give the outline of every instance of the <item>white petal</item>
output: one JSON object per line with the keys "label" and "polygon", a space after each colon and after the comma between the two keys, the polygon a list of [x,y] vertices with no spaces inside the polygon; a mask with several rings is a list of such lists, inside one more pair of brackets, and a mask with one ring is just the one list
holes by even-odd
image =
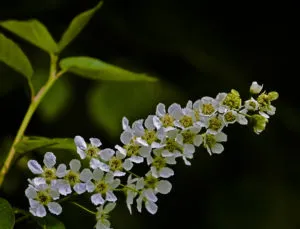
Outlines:
{"label": "white petal", "polygon": [[172,185],[169,181],[164,180],[160,180],[157,185],[157,187],[156,187],[158,192],[162,194],[167,194],[171,191]]}
{"label": "white petal", "polygon": [[111,171],[110,170],[110,169],[109,165],[106,164],[102,162],[100,162],[99,167],[102,171],[107,172]]}
{"label": "white petal", "polygon": [[115,147],[122,155],[126,156],[127,153],[125,149],[122,147],[118,145],[115,146]]}
{"label": "white petal", "polygon": [[225,133],[221,132],[215,135],[215,137],[216,141],[219,142],[223,142],[227,141],[227,135]]}
{"label": "white petal", "polygon": [[47,205],[50,212],[56,215],[57,215],[61,214],[62,210],[62,209],[61,205],[55,202],[49,202],[51,203],[47,203],[49,204]]}
{"label": "white petal", "polygon": [[[185,156],[186,156],[190,158],[192,158],[193,153],[194,155],[195,149],[194,145],[190,144],[186,144],[184,147],[184,152]],[[192,156],[190,157],[188,156]]]}
{"label": "white petal", "polygon": [[156,167],[152,166],[151,167],[150,169],[153,177],[158,178],[159,176],[158,172]]}
{"label": "white petal", "polygon": [[90,166],[92,169],[96,169],[100,167],[100,161],[98,159],[92,158],[90,161]]}
{"label": "white petal", "polygon": [[78,172],[81,166],[81,165],[80,161],[76,159],[72,159],[69,164],[72,171],[77,172]]}
{"label": "white petal", "polygon": [[139,119],[141,120],[136,120],[132,125],[134,133],[134,135],[139,137],[143,135],[144,134],[143,119]]}
{"label": "white petal", "polygon": [[219,154],[223,152],[224,148],[222,144],[218,143],[216,143],[211,149],[212,153]]}
{"label": "white petal", "polygon": [[96,193],[98,194],[94,194],[91,196],[91,200],[94,205],[97,205],[95,206],[102,204],[100,205],[104,204],[105,201],[101,195],[102,194]]}
{"label": "white petal", "polygon": [[87,146],[85,140],[80,136],[75,136],[74,141],[76,146],[82,150],[83,150],[83,151],[87,149]]}
{"label": "white petal", "polygon": [[86,155],[85,151],[81,149],[78,147],[77,148],[77,152],[79,155],[81,159],[85,159]]}
{"label": "white petal", "polygon": [[145,179],[141,178],[137,181],[136,185],[136,189],[139,190],[143,189],[145,184],[144,180]]}
{"label": "white petal", "polygon": [[35,209],[38,208],[38,207],[40,204],[37,200],[29,199],[29,201],[30,207]]}
{"label": "white petal", "polygon": [[113,175],[116,177],[124,176],[127,174],[125,172],[119,171],[114,171]]}
{"label": "white petal", "polygon": [[103,159],[105,161],[109,161],[111,158],[115,153],[116,152],[112,149],[108,148],[105,149],[100,151],[100,155],[101,159]]}
{"label": "white petal", "polygon": [[182,115],[182,110],[180,105],[176,103],[173,103],[173,105],[172,103],[168,109],[168,113],[176,119],[177,119],[177,120],[181,118],[183,114]]}
{"label": "white petal", "polygon": [[154,116],[153,119],[153,123],[156,129],[160,129],[162,127],[162,123],[159,118],[160,117]]}
{"label": "white petal", "polygon": [[103,171],[102,171],[99,169],[95,169],[93,172],[93,179],[96,181],[100,181],[103,177],[104,174]]}
{"label": "white petal", "polygon": [[153,119],[154,115],[148,115],[147,119],[146,119],[144,124],[145,126],[148,130],[152,130],[155,129],[154,122],[153,124]]}
{"label": "white petal", "polygon": [[143,201],[142,197],[143,198],[141,195],[138,199],[137,197],[136,203],[137,201],[137,208],[138,212],[140,212],[141,214],[142,208],[142,199]]}
{"label": "white petal", "polygon": [[90,181],[89,180],[86,184],[86,189],[89,193],[94,191],[95,189],[95,185]]}
{"label": "white petal", "polygon": [[101,139],[95,138],[91,138],[89,139],[92,146],[96,147],[100,147],[102,144],[100,140]]}
{"label": "white petal", "polygon": [[190,166],[191,164],[191,162],[187,160],[187,158],[183,156],[182,158],[185,164],[185,165]]}
{"label": "white petal", "polygon": [[107,183],[109,183],[113,182],[114,178],[113,173],[109,172],[110,173],[106,173],[105,178],[104,178]]}
{"label": "white petal", "polygon": [[132,133],[124,131],[121,135],[120,138],[121,142],[125,145],[129,143],[130,143],[131,140],[133,136]]}
{"label": "white petal", "polygon": [[168,157],[165,159],[167,164],[175,165],[176,164],[176,160],[175,157]]}
{"label": "white petal", "polygon": [[70,184],[66,183],[62,183],[58,185],[58,189],[60,194],[65,196],[72,193],[71,187]]}
{"label": "white petal", "polygon": [[143,146],[148,146],[149,144],[144,140],[140,137],[137,137],[136,140],[136,142]]}
{"label": "white petal", "polygon": [[120,179],[117,179],[113,180],[110,184],[110,188],[113,189],[117,188],[120,184],[121,183]]}
{"label": "white petal", "polygon": [[156,115],[160,116],[160,117],[165,115],[166,113],[165,105],[161,103],[159,103],[156,108]]}
{"label": "white petal", "polygon": [[48,168],[52,168],[56,163],[56,156],[51,152],[47,152],[44,156],[43,162],[46,166]]}
{"label": "white petal", "polygon": [[44,206],[43,205],[40,205],[35,209],[35,213],[37,217],[45,217],[46,215],[46,210]]}
{"label": "white petal", "polygon": [[35,186],[39,186],[43,184],[46,184],[46,180],[44,178],[40,177],[35,177],[32,181],[32,182],[34,185]]}
{"label": "white petal", "polygon": [[193,142],[195,146],[199,147],[202,143],[203,141],[203,139],[201,135],[196,135]]}
{"label": "white petal", "polygon": [[60,178],[64,177],[67,173],[66,166],[65,164],[59,164],[58,168],[57,166],[56,175],[59,179]]}
{"label": "white petal", "polygon": [[153,190],[154,189],[148,189],[144,191],[144,193],[146,197],[149,201],[156,202],[158,199],[155,194]]}
{"label": "white petal", "polygon": [[130,157],[129,160],[133,162],[138,164],[143,162],[144,158],[139,156],[134,156],[134,155]]}
{"label": "white petal", "polygon": [[73,188],[77,194],[81,194],[85,192],[86,190],[86,184],[82,183],[77,183],[79,184],[75,184]]}
{"label": "white petal", "polygon": [[174,171],[171,169],[167,167],[163,168],[159,171],[160,178],[161,177],[166,178],[170,178],[169,177],[174,175]]}
{"label": "white petal", "polygon": [[145,206],[148,212],[152,214],[155,214],[157,211],[158,207],[155,203],[150,201],[146,201]]}
{"label": "white petal", "polygon": [[139,154],[143,157],[148,157],[150,155],[151,151],[152,150],[150,146],[142,146],[139,150]]}
{"label": "white petal", "polygon": [[40,164],[35,160],[29,160],[27,166],[28,164],[28,167],[31,171],[33,174],[42,174],[43,172],[43,170]]}
{"label": "white petal", "polygon": [[91,171],[90,170],[90,169],[85,168],[85,170],[84,168],[80,174],[80,180],[84,182],[86,182],[92,179],[93,175]]}
{"label": "white petal", "polygon": [[106,200],[112,202],[118,201],[117,200],[117,198],[112,191],[107,191],[106,194]]}
{"label": "white petal", "polygon": [[173,153],[168,151],[169,150],[163,150],[161,154],[163,157],[171,157],[175,155]]}
{"label": "white petal", "polygon": [[128,159],[126,159],[123,164],[123,168],[127,171],[131,170],[133,166],[133,163]]}
{"label": "white petal", "polygon": [[33,187],[30,186],[25,190],[25,194],[28,199],[33,199],[37,196],[37,192],[36,191]]}
{"label": "white petal", "polygon": [[125,117],[123,117],[122,120],[122,127],[124,131],[125,129],[125,131],[129,129],[130,129],[129,124],[129,120]]}
{"label": "white petal", "polygon": [[248,123],[248,121],[246,117],[242,115],[238,115],[238,123],[242,125],[247,125]]}

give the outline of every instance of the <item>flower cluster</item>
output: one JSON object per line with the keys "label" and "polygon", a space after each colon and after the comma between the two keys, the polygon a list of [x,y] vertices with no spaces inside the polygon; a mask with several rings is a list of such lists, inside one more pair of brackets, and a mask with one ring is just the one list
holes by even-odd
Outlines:
{"label": "flower cluster", "polygon": [[[262,92],[262,86],[253,81],[250,89],[251,97],[243,102],[238,91],[232,90],[228,93],[220,93],[214,98],[206,96],[194,102],[190,101],[183,107],[175,102],[167,108],[163,103],[157,104],[155,115],[149,115],[145,120],[141,119],[134,122],[130,125],[128,119],[124,117],[122,121],[123,132],[120,137],[122,144],[117,145],[113,148],[103,148],[100,140],[96,138],[90,138],[88,143],[80,136],[76,136],[74,140],[80,159],[89,161],[89,168],[81,168],[81,160],[74,159],[70,161],[68,169],[66,164],[59,164],[56,169],[56,156],[50,152],[45,153],[43,168],[36,160],[29,160],[28,165],[29,169],[38,176],[33,179],[29,180],[29,185],[25,192],[30,204],[30,211],[34,216],[42,217],[46,215],[46,205],[50,212],[57,215],[62,212],[62,206],[56,201],[62,196],[66,196],[74,192],[78,194],[90,193],[90,200],[97,208],[96,218],[97,222],[96,229],[109,229],[108,213],[115,207],[117,199],[115,192],[120,191],[124,192],[126,196],[126,204],[131,214],[132,206],[135,202],[137,209],[141,213],[143,206],[150,214],[155,214],[158,208],[157,204],[158,194],[166,194],[171,191],[172,185],[167,179],[175,174],[172,168],[180,159],[189,167],[197,147],[203,146],[210,155],[223,153],[224,148],[222,143],[227,141],[227,136],[224,132],[224,128],[234,123],[238,123],[246,126],[250,120],[253,124],[254,132],[258,134],[264,130],[270,116],[275,114],[275,107],[270,103],[278,98],[278,92]],[[142,176],[136,174],[131,171],[134,165],[144,163],[149,166],[149,170]],[[121,179],[126,175],[128,179]]]}

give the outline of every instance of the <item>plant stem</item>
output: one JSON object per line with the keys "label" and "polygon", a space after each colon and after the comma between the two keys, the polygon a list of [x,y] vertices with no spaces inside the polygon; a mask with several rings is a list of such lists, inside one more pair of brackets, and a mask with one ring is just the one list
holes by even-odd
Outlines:
{"label": "plant stem", "polygon": [[71,203],[86,211],[91,214],[95,215],[97,213],[95,212],[94,212],[81,205],[76,202],[72,202],[74,201],[70,202]]}
{"label": "plant stem", "polygon": [[[32,99],[31,103],[24,117],[20,127],[14,140],[2,168],[1,167],[0,174],[0,189],[2,185],[5,177],[11,166],[13,160],[16,153],[15,146],[21,141],[27,127],[33,115],[41,101],[57,79],[58,78],[56,74],[56,69],[58,57],[51,53],[50,58],[51,62],[50,64],[50,68],[49,77],[47,82]],[[60,76],[64,73],[60,71],[59,76]]]}

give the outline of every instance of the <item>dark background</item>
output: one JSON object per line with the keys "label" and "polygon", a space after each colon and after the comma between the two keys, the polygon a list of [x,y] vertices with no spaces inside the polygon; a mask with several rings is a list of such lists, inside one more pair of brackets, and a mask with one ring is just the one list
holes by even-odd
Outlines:
{"label": "dark background", "polygon": [[[201,147],[197,151],[191,167],[185,167],[182,162],[175,166],[175,176],[171,178],[173,189],[169,195],[159,197],[159,209],[156,215],[134,213],[130,217],[122,198],[111,219],[114,228],[179,228],[179,224],[185,228],[234,229],[242,228],[271,229],[287,229],[300,228],[299,207],[300,202],[299,193],[299,133],[300,129],[298,93],[297,32],[296,15],[292,7],[269,5],[264,9],[261,5],[232,5],[208,7],[193,1],[181,1],[161,0],[143,1],[133,0],[127,1],[107,0],[91,22],[70,46],[63,52],[61,56],[84,55],[94,57],[134,71],[143,72],[160,78],[160,83],[105,83],[87,80],[70,74],[61,79],[46,98],[30,124],[26,134],[50,137],[64,137],[71,138],[79,134],[86,138],[99,137],[108,148],[118,143],[121,130],[121,118],[125,115],[133,121],[154,112],[157,102],[185,104],[188,99],[195,100],[207,95],[213,97],[219,92],[236,88],[245,99],[252,81],[263,83],[267,91],[276,90],[280,96],[276,102],[277,112],[261,135],[254,134],[251,128],[235,125],[226,129],[229,139],[222,154],[211,156]],[[0,20],[37,18],[45,24],[55,39],[59,40],[61,34],[75,15],[94,6],[98,1],[43,0],[18,1],[11,0],[0,6]],[[28,106],[29,97],[25,79],[0,62],[0,136],[2,160],[20,124]],[[27,209],[28,204],[24,194],[27,179],[30,175],[25,162],[35,156],[42,159],[41,152],[33,152],[19,160],[8,175],[1,195],[11,201],[14,206]],[[49,59],[45,53],[4,30],[0,30],[18,43],[29,57],[35,67],[34,83],[37,87],[45,80]],[[68,228],[92,228],[95,222],[93,217],[73,206],[66,204],[63,214],[59,217]],[[61,160],[73,158],[76,154],[56,152]],[[23,223],[17,228],[26,228]],[[83,199],[83,203],[88,204],[88,200]],[[27,228],[36,228],[29,224]]]}

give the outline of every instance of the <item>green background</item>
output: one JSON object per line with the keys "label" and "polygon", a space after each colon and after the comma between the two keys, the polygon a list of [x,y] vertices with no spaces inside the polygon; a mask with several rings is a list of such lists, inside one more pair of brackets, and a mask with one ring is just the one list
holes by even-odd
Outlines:
{"label": "green background", "polygon": [[[300,128],[297,78],[295,51],[296,42],[293,13],[281,7],[281,15],[272,10],[259,10],[260,6],[230,6],[214,8],[191,1],[157,0],[147,1],[131,0],[125,1],[107,0],[85,29],[62,53],[62,57],[81,55],[94,57],[130,70],[147,73],[160,79],[159,83],[108,83],[89,80],[70,74],[63,77],[49,93],[32,120],[25,134],[39,136],[69,138],[80,135],[86,138],[99,137],[107,148],[118,144],[121,131],[121,117],[126,116],[132,121],[154,113],[157,102],[169,104],[177,102],[183,105],[190,99],[194,101],[206,95],[214,97],[217,93],[235,88],[246,98],[252,81],[263,83],[267,91],[274,90],[279,91],[280,99],[274,103],[277,108],[276,115],[271,118],[266,130],[258,137],[251,128],[235,125],[226,129],[229,139],[222,154],[211,156],[202,148],[197,149],[191,168],[179,163],[175,168],[175,176],[170,179],[173,185],[171,193],[165,196],[159,196],[159,209],[155,217],[145,212],[139,215],[135,209],[131,217],[122,199],[110,218],[115,229],[127,228],[177,228],[183,224],[183,228],[230,229],[282,229],[300,228],[299,208],[300,204],[299,192],[300,188],[299,149],[298,145]],[[12,0],[1,3],[0,20],[36,18],[45,24],[55,39],[59,39],[73,17],[97,4],[97,1],[43,0]],[[1,164],[28,106],[29,94],[26,79],[0,62],[0,160]],[[28,204],[24,193],[30,173],[26,167],[26,161],[34,156],[42,161],[42,152],[35,151],[20,159],[11,170],[7,177],[0,195],[10,201],[15,207],[27,208]],[[35,87],[39,87],[47,78],[49,59],[46,53],[0,28],[1,32],[19,44],[32,62],[35,72],[33,79]],[[66,228],[92,228],[95,222],[93,217],[74,206],[65,203],[63,214],[59,217],[65,224]],[[54,151],[61,162],[77,156],[72,152]],[[35,228],[30,222],[15,226],[17,228]],[[89,199],[83,198],[82,203],[89,206]]]}

